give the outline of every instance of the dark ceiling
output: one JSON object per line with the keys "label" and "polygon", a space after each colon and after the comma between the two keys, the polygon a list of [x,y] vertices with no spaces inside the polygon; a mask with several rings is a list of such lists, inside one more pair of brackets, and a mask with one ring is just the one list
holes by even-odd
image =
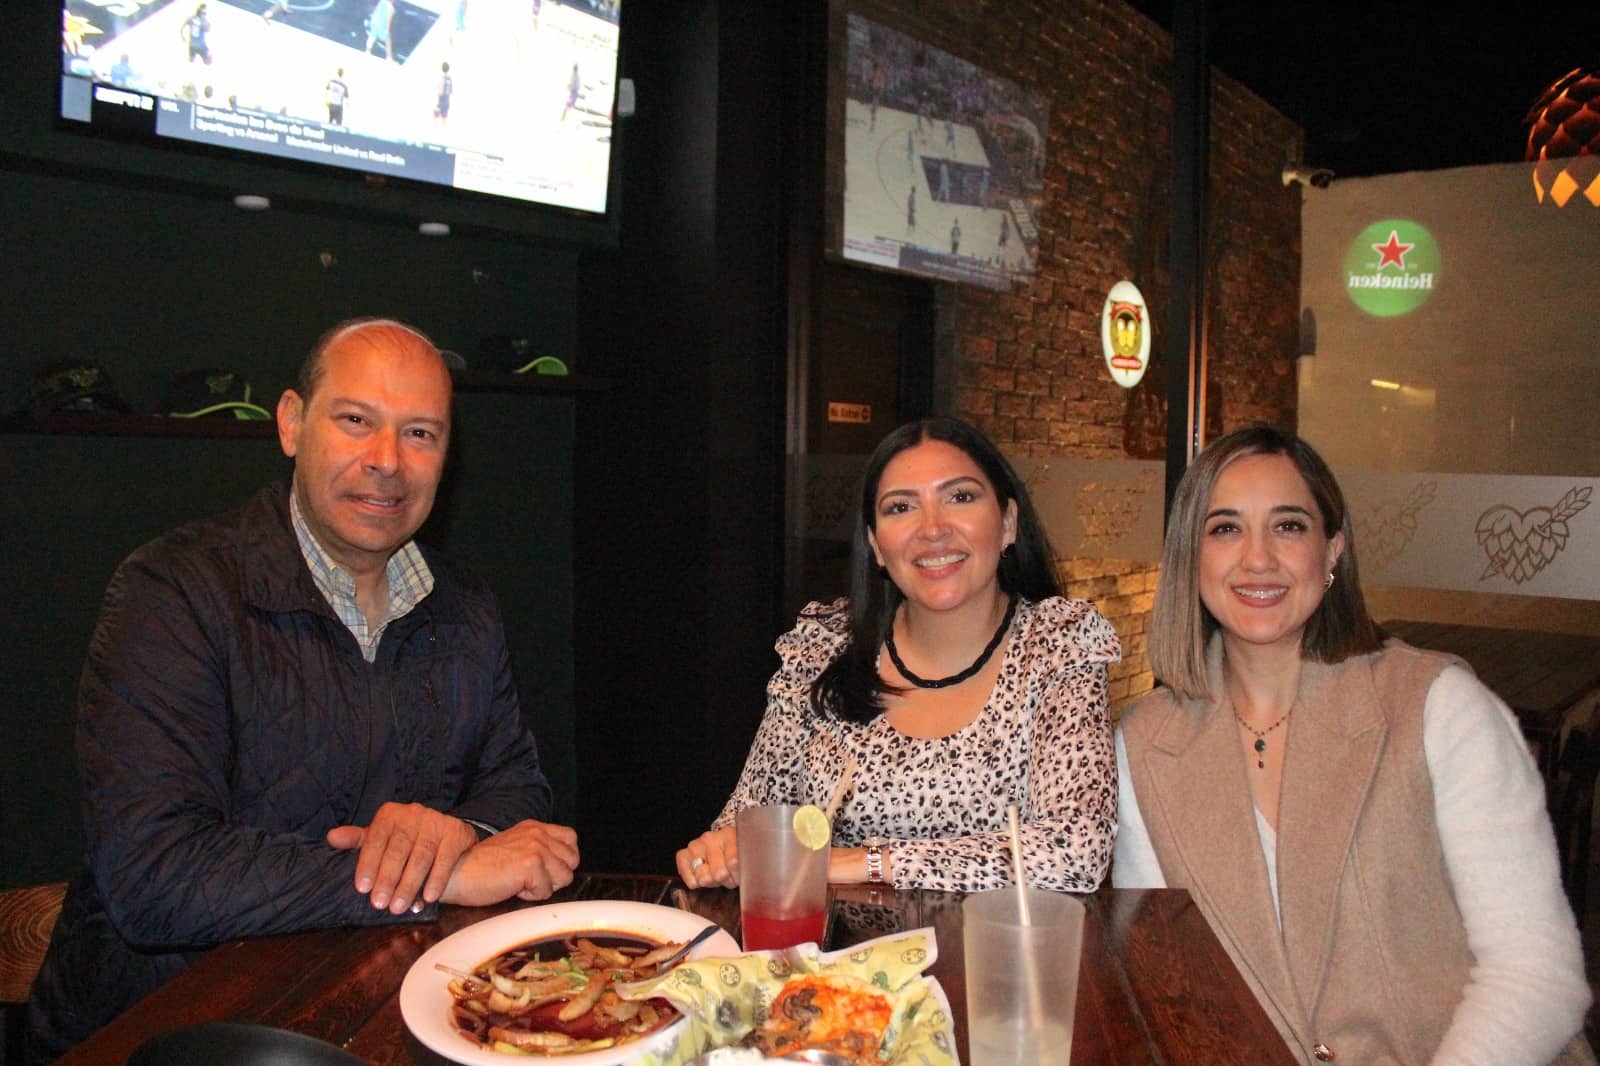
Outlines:
{"label": "dark ceiling", "polygon": [[[1524,116],[1543,88],[1574,67],[1600,64],[1600,4],[1490,1],[1473,14],[1462,5],[1431,2],[1326,4],[1215,0],[1205,3],[1210,63],[1242,82],[1306,130],[1305,162],[1347,177],[1521,160],[1527,133]],[[1133,5],[1166,28],[1172,27],[1172,0],[1133,0]]]}

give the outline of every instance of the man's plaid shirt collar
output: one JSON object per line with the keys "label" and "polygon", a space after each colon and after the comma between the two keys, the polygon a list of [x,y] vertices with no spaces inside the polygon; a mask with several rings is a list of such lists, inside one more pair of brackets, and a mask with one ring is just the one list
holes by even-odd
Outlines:
{"label": "man's plaid shirt collar", "polygon": [[383,633],[391,622],[406,615],[434,589],[434,578],[414,540],[409,540],[390,557],[386,567],[389,594],[387,610],[379,626],[371,629],[357,601],[353,576],[331,559],[316,540],[305,521],[295,491],[290,487],[290,510],[293,529],[302,554],[316,586],[340,620],[354,636],[366,661],[373,662]]}

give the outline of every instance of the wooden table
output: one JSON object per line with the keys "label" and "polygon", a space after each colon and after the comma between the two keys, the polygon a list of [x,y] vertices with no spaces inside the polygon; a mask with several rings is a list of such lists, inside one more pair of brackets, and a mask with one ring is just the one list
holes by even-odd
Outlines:
{"label": "wooden table", "polygon": [[[142,1041],[162,1031],[207,1020],[248,1021],[294,1030],[333,1043],[372,1063],[435,1064],[447,1062],[412,1038],[401,1017],[397,993],[408,968],[434,943],[461,928],[509,908],[451,909],[436,923],[324,931],[230,943],[215,949],[64,1058],[63,1063],[121,1064]],[[1074,1037],[1074,1061],[1081,1064],[1168,1063],[1238,1066],[1295,1062],[1187,893],[1180,890],[1104,890],[1085,897],[1087,917]],[[827,947],[841,947],[892,931],[933,926],[940,954],[930,972],[942,983],[951,1004],[963,1063],[967,1045],[960,895],[835,885]],[[685,891],[671,878],[636,875],[581,875],[559,899],[624,899],[690,908],[738,935],[737,893],[724,890]]]}
{"label": "wooden table", "polygon": [[1538,764],[1547,777],[1553,768],[1555,743],[1565,711],[1589,692],[1600,687],[1600,636],[1552,633],[1433,622],[1388,619],[1381,624],[1391,634],[1413,646],[1455,654],[1467,662],[1481,680],[1507,703],[1517,716],[1525,736],[1537,745]]}

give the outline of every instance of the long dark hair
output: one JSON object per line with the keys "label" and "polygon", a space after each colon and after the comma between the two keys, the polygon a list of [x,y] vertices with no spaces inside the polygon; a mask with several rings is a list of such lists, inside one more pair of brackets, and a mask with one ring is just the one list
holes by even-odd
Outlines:
{"label": "long dark hair", "polygon": [[1164,546],[1162,567],[1148,633],[1148,653],[1154,675],[1181,696],[1196,699],[1209,697],[1205,658],[1207,644],[1219,626],[1199,596],[1199,558],[1207,508],[1215,485],[1224,468],[1239,458],[1258,455],[1286,456],[1298,470],[1319,509],[1324,536],[1344,535],[1344,548],[1333,568],[1334,581],[1303,628],[1301,658],[1330,663],[1381,649],[1385,635],[1369,616],[1360,585],[1353,525],[1343,494],[1327,463],[1302,438],[1262,424],[1233,431],[1209,444],[1187,469],[1175,493]]}
{"label": "long dark hair", "polygon": [[997,575],[1002,590],[1033,602],[1060,595],[1051,547],[1021,479],[995,445],[975,427],[952,417],[931,417],[902,425],[884,438],[869,457],[861,482],[851,551],[850,638],[848,644],[812,685],[811,702],[815,713],[832,713],[851,721],[866,722],[882,712],[882,695],[894,690],[880,679],[876,661],[904,595],[877,564],[867,534],[875,528],[878,487],[883,471],[896,455],[927,440],[941,441],[959,448],[977,464],[996,492],[996,502],[1002,513],[1012,500],[1017,504],[1016,542],[1000,556]]}

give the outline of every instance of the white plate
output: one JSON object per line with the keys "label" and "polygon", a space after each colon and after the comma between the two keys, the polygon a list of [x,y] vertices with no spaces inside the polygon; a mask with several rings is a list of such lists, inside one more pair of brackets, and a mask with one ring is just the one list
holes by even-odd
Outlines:
{"label": "white plate", "polygon": [[[556,1066],[617,1066],[648,1050],[667,1045],[683,1018],[647,1038],[600,1051],[546,1056],[510,1055],[479,1046],[456,1030],[450,1019],[450,976],[434,968],[437,962],[465,971],[500,953],[527,942],[574,931],[632,934],[662,942],[688,940],[710,924],[707,919],[681,910],[638,902],[591,900],[519,909],[476,923],[433,945],[409,970],[400,989],[400,1009],[406,1025],[419,1041],[442,1056],[469,1066],[512,1066],[547,1061]],[[694,949],[690,957],[739,954],[739,946],[727,932],[720,932]]]}

